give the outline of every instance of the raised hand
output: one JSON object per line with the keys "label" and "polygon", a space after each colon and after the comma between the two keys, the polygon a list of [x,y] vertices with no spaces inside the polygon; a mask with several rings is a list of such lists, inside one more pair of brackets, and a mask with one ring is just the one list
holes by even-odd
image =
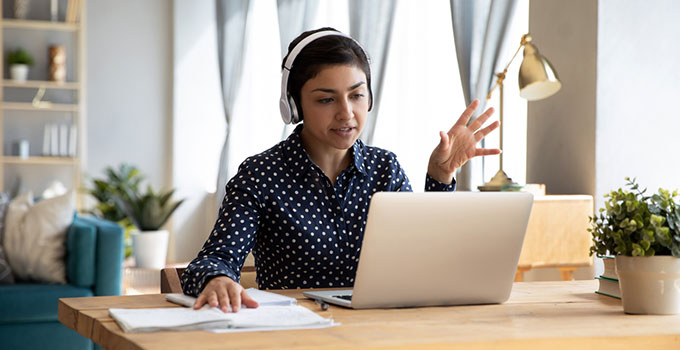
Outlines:
{"label": "raised hand", "polygon": [[468,126],[467,124],[479,104],[479,100],[474,100],[465,110],[457,121],[447,133],[440,131],[440,142],[433,151],[430,158],[428,168],[428,174],[436,180],[443,183],[451,183],[455,170],[463,165],[470,159],[477,156],[494,155],[502,153],[500,149],[491,149],[477,148],[477,143],[499,126],[498,120],[480,130],[481,127],[494,112],[493,108],[488,109]]}

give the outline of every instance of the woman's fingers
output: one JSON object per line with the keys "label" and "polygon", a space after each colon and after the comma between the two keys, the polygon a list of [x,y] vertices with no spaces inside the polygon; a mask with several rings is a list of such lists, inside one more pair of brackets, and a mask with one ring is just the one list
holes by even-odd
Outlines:
{"label": "woman's fingers", "polygon": [[206,304],[207,299],[206,295],[202,293],[196,300],[193,306],[194,310],[199,309],[205,304]]}
{"label": "woman's fingers", "polygon": [[450,135],[456,127],[465,127],[475,111],[479,104],[479,100],[475,100],[469,105],[468,105],[457,121],[451,128],[448,133]]}
{"label": "woman's fingers", "polygon": [[478,148],[477,150],[476,148],[475,156],[479,156],[496,155],[501,153],[502,151],[499,149],[486,149]]}
{"label": "woman's fingers", "polygon": [[480,130],[475,133],[475,141],[478,142],[480,141],[487,135],[492,131],[496,129],[500,124],[497,120],[495,122]]}
{"label": "woman's fingers", "polygon": [[249,308],[256,308],[259,306],[258,302],[253,299],[249,296],[245,290],[241,292],[242,303]]}
{"label": "woman's fingers", "polygon": [[493,107],[490,107],[482,114],[471,123],[468,127],[472,132],[474,132],[478,130],[488,119],[494,112],[495,111]]}
{"label": "woman's fingers", "polygon": [[225,288],[218,288],[218,292],[220,309],[224,312],[229,312],[229,310],[230,296]]}
{"label": "woman's fingers", "polygon": [[212,291],[210,291],[207,296],[208,304],[212,307],[217,307],[219,304],[218,296],[216,292]]}
{"label": "woman's fingers", "polygon": [[[240,285],[234,284],[229,286],[228,290],[229,298],[231,302],[232,310],[233,312],[237,312],[240,310],[241,304],[241,299],[240,294],[241,290]],[[224,308],[223,306],[223,312],[226,307],[228,307],[228,304],[225,304]]]}

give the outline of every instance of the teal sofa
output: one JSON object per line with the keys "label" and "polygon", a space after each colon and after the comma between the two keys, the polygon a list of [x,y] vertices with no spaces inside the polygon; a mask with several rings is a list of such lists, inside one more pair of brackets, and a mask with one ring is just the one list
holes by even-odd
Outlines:
{"label": "teal sofa", "polygon": [[93,218],[76,217],[67,234],[66,245],[67,254],[66,263],[68,284],[43,284],[18,281],[11,285],[0,285],[0,349],[93,349],[94,345],[90,340],[59,323],[57,312],[59,298],[111,295],[119,295],[121,291],[123,254],[123,229],[115,223]]}

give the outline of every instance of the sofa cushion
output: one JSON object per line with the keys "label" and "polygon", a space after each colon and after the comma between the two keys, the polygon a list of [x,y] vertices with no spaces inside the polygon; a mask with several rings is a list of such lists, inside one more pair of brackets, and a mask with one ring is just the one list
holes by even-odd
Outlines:
{"label": "sofa cushion", "polygon": [[122,264],[124,256],[123,238],[124,236],[123,228],[119,225],[112,222],[94,218],[86,217],[79,217],[78,220],[82,220],[85,224],[90,224],[96,227],[97,235],[96,241],[97,245],[97,250],[95,268],[95,285],[94,292],[96,296],[115,295],[120,295],[122,282]]}
{"label": "sofa cushion", "polygon": [[43,200],[34,204],[32,194],[21,195],[14,199],[9,205],[5,220],[4,247],[13,272],[16,279],[55,283],[66,283],[66,266],[65,259],[66,233],[73,220],[74,204],[73,191],[65,195]]}
{"label": "sofa cushion", "polygon": [[96,248],[96,226],[85,222],[79,218],[75,218],[67,234],[67,256],[66,260],[67,264],[67,277],[68,283],[80,287],[86,287],[90,288],[95,284]]}
{"label": "sofa cushion", "polygon": [[10,284],[14,283],[14,280],[11,268],[3,250],[3,245],[2,245],[4,229],[4,221],[8,205],[9,205],[10,199],[8,194],[4,192],[0,192],[0,284]]}
{"label": "sofa cushion", "polygon": [[58,298],[75,297],[85,297],[93,295],[92,290],[88,288],[83,288],[67,285],[24,283],[19,282],[18,284],[0,286],[0,324],[48,321],[57,321],[58,303]]}

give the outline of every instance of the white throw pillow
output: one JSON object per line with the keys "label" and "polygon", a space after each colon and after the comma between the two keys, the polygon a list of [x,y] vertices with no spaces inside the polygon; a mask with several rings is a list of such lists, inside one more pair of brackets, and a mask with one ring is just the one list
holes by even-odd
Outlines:
{"label": "white throw pillow", "polygon": [[53,283],[66,283],[65,249],[66,233],[72,223],[74,212],[74,193],[70,191],[66,194],[34,203],[31,192],[16,197],[9,205],[5,220],[5,232],[3,245],[9,262],[15,277],[21,280],[28,280]]}

